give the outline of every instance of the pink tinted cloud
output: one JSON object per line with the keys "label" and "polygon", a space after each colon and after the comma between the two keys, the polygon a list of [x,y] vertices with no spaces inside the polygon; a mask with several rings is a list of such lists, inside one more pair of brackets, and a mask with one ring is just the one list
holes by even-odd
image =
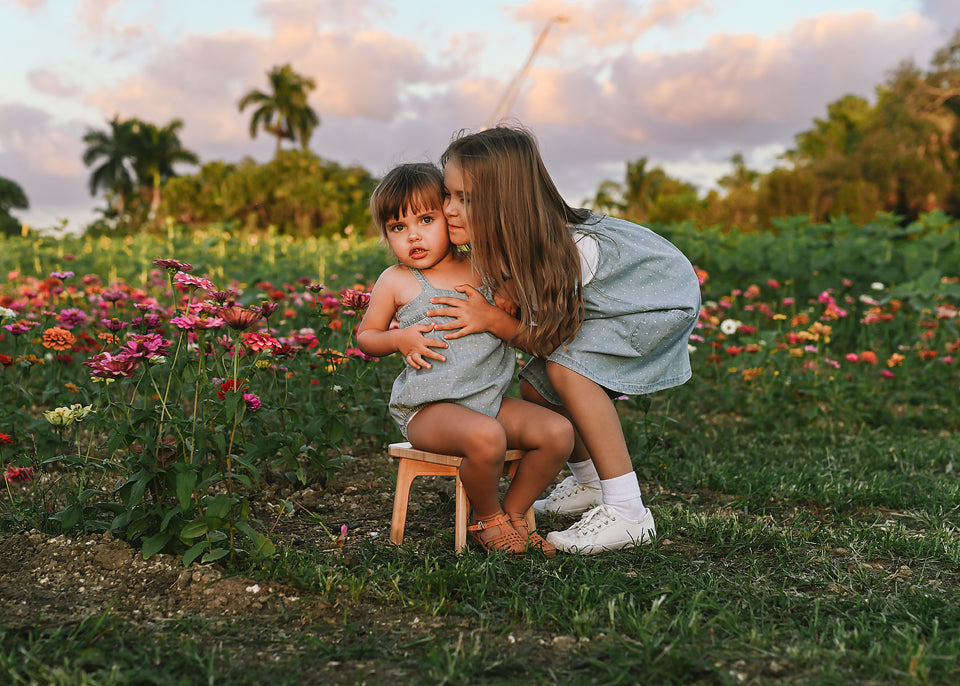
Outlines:
{"label": "pink tinted cloud", "polygon": [[63,81],[60,75],[48,69],[36,69],[28,72],[27,76],[29,84],[39,92],[59,96],[70,97],[79,94],[79,89],[76,85]]}
{"label": "pink tinted cloud", "polygon": [[545,53],[558,51],[559,42],[566,40],[585,41],[593,47],[605,47],[620,43],[630,44],[654,27],[672,28],[694,13],[710,14],[712,3],[707,0],[652,0],[641,4],[627,0],[596,0],[592,2],[579,2],[547,0],[533,0],[513,10],[512,14],[518,20],[528,22],[538,30],[553,18],[562,17],[566,20],[551,26],[551,34],[556,33],[559,39],[551,46],[545,42],[543,48]]}
{"label": "pink tinted cloud", "polygon": [[599,116],[597,126],[615,126],[628,140],[653,142],[656,146],[687,146],[712,139],[760,145],[798,133],[825,110],[825,104],[852,92],[868,97],[896,65],[890,55],[910,55],[930,40],[931,25],[915,15],[906,15],[895,22],[879,20],[871,11],[846,15],[827,15],[798,23],[791,32],[765,39],[752,35],[716,34],[703,48],[680,53],[635,54],[624,53],[611,63],[611,75],[598,90],[585,80],[578,88],[569,73],[561,72],[565,88],[537,86],[531,91],[530,111],[548,112],[568,102],[593,103],[584,108],[585,116]]}

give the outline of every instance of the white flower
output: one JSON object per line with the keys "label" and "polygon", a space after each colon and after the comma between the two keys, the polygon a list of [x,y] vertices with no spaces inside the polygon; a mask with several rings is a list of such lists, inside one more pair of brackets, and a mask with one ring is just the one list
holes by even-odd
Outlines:
{"label": "white flower", "polygon": [[885,289],[885,285],[880,282],[874,282],[871,284],[871,288],[876,291],[881,291]]}
{"label": "white flower", "polygon": [[732,319],[726,319],[721,322],[720,326],[721,332],[727,335],[731,335],[735,333],[742,326],[742,322]]}
{"label": "white flower", "polygon": [[697,350],[697,347],[690,344],[688,344],[688,353],[692,354],[693,353]]}
{"label": "white flower", "polygon": [[0,322],[4,319],[9,319],[16,318],[17,314],[16,312],[8,308],[4,307],[0,307]]}

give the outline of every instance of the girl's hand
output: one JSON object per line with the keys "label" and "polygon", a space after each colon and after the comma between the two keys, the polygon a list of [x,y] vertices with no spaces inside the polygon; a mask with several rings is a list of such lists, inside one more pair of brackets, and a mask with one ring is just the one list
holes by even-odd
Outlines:
{"label": "girl's hand", "polygon": [[435,324],[428,325],[416,325],[397,330],[397,350],[401,355],[406,363],[415,369],[432,368],[426,360],[428,358],[446,362],[445,356],[431,349],[435,347],[447,349],[448,345],[445,341],[427,337],[425,334],[439,327]]}
{"label": "girl's hand", "polygon": [[496,306],[513,317],[518,318],[519,307],[517,303],[512,300],[504,298],[498,295],[494,295],[494,299]]}
{"label": "girl's hand", "polygon": [[460,285],[454,289],[467,295],[466,300],[452,297],[432,297],[430,303],[447,306],[427,311],[426,316],[436,316],[453,317],[452,321],[435,325],[437,331],[453,331],[443,336],[446,339],[456,339],[472,333],[489,332],[499,336],[498,324],[502,325],[502,318],[507,317],[514,321],[512,317],[495,305],[491,305],[477,289],[469,285]]}

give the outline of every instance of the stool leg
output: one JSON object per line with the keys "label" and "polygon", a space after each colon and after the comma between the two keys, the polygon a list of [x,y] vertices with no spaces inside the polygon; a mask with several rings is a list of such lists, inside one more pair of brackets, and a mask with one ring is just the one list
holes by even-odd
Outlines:
{"label": "stool leg", "polygon": [[456,479],[455,514],[455,549],[458,554],[466,548],[466,537],[470,505],[464,488],[458,472]]}
{"label": "stool leg", "polygon": [[398,545],[402,543],[403,538],[411,484],[416,475],[416,471],[411,468],[408,460],[400,458],[398,466],[397,479],[390,537],[391,542]]}

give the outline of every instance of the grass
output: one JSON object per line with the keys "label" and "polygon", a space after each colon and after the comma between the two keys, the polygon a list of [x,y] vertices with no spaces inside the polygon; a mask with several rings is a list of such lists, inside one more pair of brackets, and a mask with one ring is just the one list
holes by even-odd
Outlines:
{"label": "grass", "polygon": [[[260,625],[255,616],[224,626],[183,618],[149,630],[106,615],[82,618],[72,626],[0,633],[0,668],[11,675],[12,684],[353,683],[497,684],[556,683],[734,684],[803,683],[950,684],[960,680],[960,490],[955,465],[960,442],[952,435],[864,430],[848,437],[809,429],[775,436],[729,434],[722,442],[694,432],[662,442],[644,461],[659,465],[654,487],[647,483],[647,501],[657,509],[659,537],[651,546],[592,557],[560,556],[553,560],[454,555],[446,546],[420,551],[366,541],[350,559],[307,550],[283,552],[265,577],[293,585],[305,596],[329,603],[329,610],[309,623],[298,617]],[[543,517],[542,528],[563,526],[562,519]]]}

